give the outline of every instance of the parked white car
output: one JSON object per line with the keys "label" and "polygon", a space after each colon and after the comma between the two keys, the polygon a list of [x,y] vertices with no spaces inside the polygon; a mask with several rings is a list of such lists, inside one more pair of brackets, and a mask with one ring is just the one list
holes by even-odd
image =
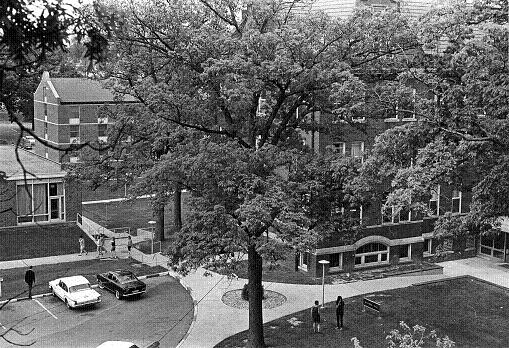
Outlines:
{"label": "parked white car", "polygon": [[63,301],[64,301],[68,308],[73,308],[91,305],[101,302],[101,295],[95,290],[91,289],[89,281],[83,276],[79,275],[69,277],[59,278],[49,282],[49,287],[54,296],[58,297]]}

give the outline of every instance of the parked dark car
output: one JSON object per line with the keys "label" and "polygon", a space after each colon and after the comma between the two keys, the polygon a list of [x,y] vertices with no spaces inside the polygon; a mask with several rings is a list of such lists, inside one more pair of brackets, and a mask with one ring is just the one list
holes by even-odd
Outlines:
{"label": "parked dark car", "polygon": [[131,271],[125,270],[117,270],[115,271],[111,271],[97,275],[98,284],[101,289],[104,288],[114,293],[117,299],[120,299],[124,297],[135,296],[139,296],[146,292],[146,284],[139,280]]}

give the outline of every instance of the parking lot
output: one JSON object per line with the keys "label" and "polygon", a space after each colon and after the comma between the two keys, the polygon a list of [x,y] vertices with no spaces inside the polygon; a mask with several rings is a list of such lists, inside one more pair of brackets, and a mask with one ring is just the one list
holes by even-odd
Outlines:
{"label": "parking lot", "polygon": [[[193,315],[193,305],[191,295],[173,278],[166,276],[162,277],[146,279],[147,291],[141,298],[132,298],[117,300],[113,294],[103,289],[95,289],[101,294],[102,302],[93,307],[69,310],[60,299],[50,296],[7,304],[1,311],[0,322],[0,332],[4,332],[12,326],[25,336],[12,331],[5,336],[12,342],[26,344],[34,342],[33,347],[95,347],[106,340],[122,340],[134,342],[141,348],[145,347],[156,341],[160,341],[162,347],[175,347],[189,329]],[[0,347],[13,347],[7,342],[0,339]]]}

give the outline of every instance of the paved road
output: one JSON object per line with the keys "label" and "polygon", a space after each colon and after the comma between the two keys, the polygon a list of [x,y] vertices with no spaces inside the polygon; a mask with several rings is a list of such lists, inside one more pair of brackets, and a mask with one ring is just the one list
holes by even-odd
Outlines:
{"label": "paved road", "polygon": [[[3,308],[0,318],[0,324],[7,328],[17,323],[15,327],[23,332],[33,331],[27,336],[23,337],[11,332],[7,337],[19,343],[36,342],[30,347],[73,348],[82,348],[95,347],[106,340],[122,340],[131,341],[144,348],[158,339],[161,343],[161,347],[175,347],[185,334],[190,326],[193,315],[192,299],[189,294],[173,277],[160,277],[145,280],[148,285],[147,293],[139,299],[117,300],[114,295],[104,290],[97,289],[102,295],[102,302],[94,308],[87,308],[72,310],[67,309],[62,301],[56,298],[48,297],[13,303]],[[0,347],[12,347],[12,345],[0,340]]]}

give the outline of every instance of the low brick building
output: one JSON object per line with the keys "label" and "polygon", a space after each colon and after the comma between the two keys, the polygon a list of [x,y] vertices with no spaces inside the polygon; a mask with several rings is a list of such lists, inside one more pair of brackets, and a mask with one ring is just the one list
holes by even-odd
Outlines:
{"label": "low brick building", "polygon": [[66,172],[62,170],[60,164],[20,148],[16,149],[13,145],[0,145],[0,167],[3,177],[0,181],[0,228],[7,227],[51,223],[59,223],[76,220],[77,213],[81,213],[81,190],[66,178]]}

